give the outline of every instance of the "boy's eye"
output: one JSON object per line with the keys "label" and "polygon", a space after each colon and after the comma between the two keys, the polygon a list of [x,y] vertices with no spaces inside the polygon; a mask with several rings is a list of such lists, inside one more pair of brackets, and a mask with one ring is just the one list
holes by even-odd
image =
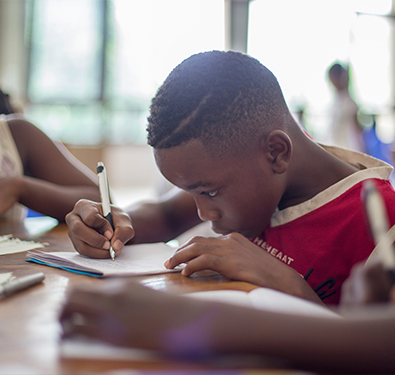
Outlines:
{"label": "boy's eye", "polygon": [[218,194],[218,190],[214,190],[216,191],[203,192],[200,194],[205,195],[206,195],[212,198],[216,196]]}

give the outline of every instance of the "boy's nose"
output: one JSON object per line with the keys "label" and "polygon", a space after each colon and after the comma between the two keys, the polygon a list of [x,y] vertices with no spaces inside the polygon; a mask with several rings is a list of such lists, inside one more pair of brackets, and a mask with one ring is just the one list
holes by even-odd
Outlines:
{"label": "boy's nose", "polygon": [[215,221],[219,220],[221,216],[217,210],[204,204],[197,203],[198,214],[201,220],[204,221]]}

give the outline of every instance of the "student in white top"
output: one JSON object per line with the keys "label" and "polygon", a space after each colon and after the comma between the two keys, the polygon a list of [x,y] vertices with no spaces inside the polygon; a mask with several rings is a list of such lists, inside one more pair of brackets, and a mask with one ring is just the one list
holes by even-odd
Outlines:
{"label": "student in white top", "polygon": [[[21,116],[12,114],[9,106],[1,105],[0,110],[0,159],[0,221],[22,221],[26,215],[26,207],[31,209],[41,214],[51,216],[63,222],[67,213],[71,210],[76,202],[82,198],[99,200],[100,197],[95,174],[71,155],[63,145],[55,143],[33,124],[27,121]],[[7,96],[0,92],[1,99],[0,104],[7,103]]]}

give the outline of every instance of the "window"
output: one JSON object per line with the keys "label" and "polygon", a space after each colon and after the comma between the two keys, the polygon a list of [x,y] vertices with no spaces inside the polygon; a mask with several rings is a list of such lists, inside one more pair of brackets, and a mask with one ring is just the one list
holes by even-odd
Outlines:
{"label": "window", "polygon": [[[31,52],[28,92],[30,104],[26,109],[26,114],[49,134],[53,134],[65,143],[77,144],[124,143],[145,143],[146,135],[145,129],[150,101],[157,89],[171,70],[184,59],[194,53],[208,50],[225,48],[225,0],[31,0],[27,3],[28,37]],[[355,98],[368,113],[390,113],[395,100],[393,89],[394,19],[386,16],[391,12],[391,0],[251,0],[249,8],[248,53],[257,58],[277,76],[292,111],[304,110],[306,127],[319,141],[327,129],[327,110],[333,95],[326,76],[327,68],[336,60],[351,64]],[[395,128],[388,120],[382,134],[392,135]]]}
{"label": "window", "polygon": [[327,130],[327,111],[332,98],[332,89],[328,82],[326,73],[329,66],[337,60],[351,65],[355,98],[367,113],[385,113],[395,103],[392,91],[394,73],[391,55],[393,42],[394,20],[387,16],[391,11],[391,0],[385,0],[279,0],[273,1],[255,0],[250,3],[248,53],[257,58],[277,76],[285,97],[292,111],[296,112],[302,109],[308,115],[305,125],[315,138],[320,140]]}
{"label": "window", "polygon": [[184,59],[197,52],[216,49],[224,49],[224,0],[217,0],[34,0],[27,2],[30,48],[30,69],[28,91],[30,103],[26,110],[27,116],[44,130],[66,143],[75,144],[126,143],[145,143],[145,129],[150,101],[157,89],[172,69]]}

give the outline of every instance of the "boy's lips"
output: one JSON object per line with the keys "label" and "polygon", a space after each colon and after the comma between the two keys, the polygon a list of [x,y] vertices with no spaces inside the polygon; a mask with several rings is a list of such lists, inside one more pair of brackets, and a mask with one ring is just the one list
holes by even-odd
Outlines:
{"label": "boy's lips", "polygon": [[216,227],[213,225],[212,226],[212,230],[216,233],[222,235],[226,235],[230,233],[232,233],[232,231],[230,230],[223,229]]}
{"label": "boy's lips", "polygon": [[217,226],[215,226],[212,222],[212,227],[211,227],[214,232],[220,235],[228,235],[232,233],[240,233],[240,231],[233,229],[222,228]]}

